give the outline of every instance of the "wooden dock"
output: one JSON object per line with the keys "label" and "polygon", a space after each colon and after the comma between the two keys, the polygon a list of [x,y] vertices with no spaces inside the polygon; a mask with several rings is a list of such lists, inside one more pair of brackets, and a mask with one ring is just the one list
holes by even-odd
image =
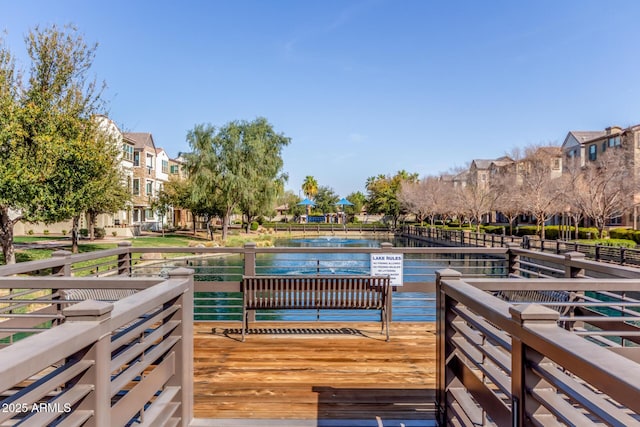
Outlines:
{"label": "wooden dock", "polygon": [[245,342],[240,342],[240,323],[195,323],[194,338],[194,417],[202,421],[200,425],[223,425],[223,423],[207,424],[204,420],[254,420],[254,426],[260,420],[292,420],[364,420],[376,422],[376,417],[380,417],[385,426],[403,423],[407,426],[433,425],[434,412],[435,360],[435,325],[431,323],[393,323],[391,341],[387,343],[378,323],[253,323]]}

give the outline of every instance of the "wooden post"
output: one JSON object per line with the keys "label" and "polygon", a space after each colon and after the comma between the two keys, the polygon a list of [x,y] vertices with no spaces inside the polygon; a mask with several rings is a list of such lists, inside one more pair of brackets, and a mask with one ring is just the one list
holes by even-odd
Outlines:
{"label": "wooden post", "polygon": [[83,374],[75,385],[89,384],[94,388],[80,404],[77,410],[86,410],[93,411],[92,425],[98,427],[111,427],[111,347],[111,331],[109,326],[113,304],[101,301],[86,300],[63,309],[63,314],[68,322],[98,322],[104,326],[97,341],[83,354],[77,354],[76,357],[94,361],[93,365]]}
{"label": "wooden post", "polygon": [[[256,250],[257,246],[256,242],[246,242],[244,245],[244,275],[249,276],[256,276]],[[248,314],[248,321],[255,322],[256,314],[256,310],[251,310]],[[244,322],[244,318],[242,321]]]}
{"label": "wooden post", "polygon": [[57,250],[59,251],[54,251],[51,255],[52,258],[57,258],[61,260],[62,265],[52,267],[52,276],[71,276],[71,266],[70,262],[63,259],[73,254],[72,252],[65,250]]}
{"label": "wooden post", "polygon": [[176,372],[168,384],[172,386],[180,386],[180,392],[176,397],[181,402],[181,422],[183,427],[188,427],[193,418],[193,389],[194,367],[193,363],[194,311],[193,301],[194,295],[194,279],[193,281],[194,270],[185,268],[177,268],[169,272],[169,279],[176,279],[188,281],[188,288],[178,299],[175,303],[182,307],[172,316],[180,319],[180,326],[174,329],[171,334],[180,338],[179,343],[175,346],[176,362]]}
{"label": "wooden post", "polygon": [[[512,425],[514,427],[528,425],[525,408],[529,408],[530,411],[540,413],[542,412],[547,413],[549,412],[536,401],[527,397],[527,388],[533,388],[541,383],[531,384],[532,381],[527,382],[527,346],[520,340],[521,332],[512,334],[511,373]],[[521,329],[533,325],[556,326],[560,316],[558,312],[552,309],[536,304],[521,304],[509,308],[512,319]]]}
{"label": "wooden post", "polygon": [[254,276],[256,273],[256,250],[257,246],[256,242],[246,242],[244,245],[244,275],[250,276]]}
{"label": "wooden post", "polygon": [[127,252],[122,254],[118,254],[118,275],[132,276],[132,258],[130,249],[133,244],[129,241],[118,242],[118,248],[128,248]]}
{"label": "wooden post", "polygon": [[572,261],[583,261],[585,258],[585,254],[580,252],[572,252],[574,251],[565,253],[565,278],[575,278],[584,277],[584,269],[579,267],[575,267],[571,265]]}
{"label": "wooden post", "polygon": [[514,252],[515,250],[520,248],[520,245],[514,242],[507,242],[506,245],[508,257],[508,276],[514,275],[518,275],[518,272],[520,260],[520,256]]}
{"label": "wooden post", "polygon": [[447,425],[447,417],[446,412],[447,404],[446,399],[448,379],[447,376],[447,359],[448,355],[446,337],[446,329],[448,325],[446,319],[449,306],[448,298],[442,289],[442,281],[447,280],[460,280],[462,276],[460,272],[450,269],[436,270],[436,406],[438,425],[442,426]]}

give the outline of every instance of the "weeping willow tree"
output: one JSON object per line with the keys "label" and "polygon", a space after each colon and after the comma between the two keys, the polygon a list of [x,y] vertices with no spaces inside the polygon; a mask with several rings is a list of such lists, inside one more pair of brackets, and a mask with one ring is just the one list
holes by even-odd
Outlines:
{"label": "weeping willow tree", "polygon": [[223,219],[222,238],[226,240],[230,218],[235,209],[241,209],[245,215],[252,216],[273,204],[287,177],[281,171],[283,164],[281,153],[283,147],[289,144],[290,138],[275,132],[266,119],[259,118],[253,121],[233,121],[218,129],[209,124],[197,124],[186,137],[193,152],[184,155],[190,178],[192,203],[205,207],[211,216],[218,215]]}

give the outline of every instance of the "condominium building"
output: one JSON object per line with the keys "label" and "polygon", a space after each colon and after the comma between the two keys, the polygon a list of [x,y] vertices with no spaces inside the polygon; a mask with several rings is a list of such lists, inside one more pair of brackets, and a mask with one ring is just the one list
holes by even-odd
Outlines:
{"label": "condominium building", "polygon": [[[628,167],[634,168],[635,179],[640,178],[639,170],[640,166],[640,124],[624,128],[617,126],[608,127],[602,131],[569,131],[561,147],[564,157],[568,160],[574,159],[582,167],[598,159],[605,151],[618,147],[627,148],[628,158]],[[640,192],[628,195],[634,199],[634,206],[632,211],[625,213],[619,217],[613,219],[609,225],[615,225],[628,226],[637,229],[640,222]]]}

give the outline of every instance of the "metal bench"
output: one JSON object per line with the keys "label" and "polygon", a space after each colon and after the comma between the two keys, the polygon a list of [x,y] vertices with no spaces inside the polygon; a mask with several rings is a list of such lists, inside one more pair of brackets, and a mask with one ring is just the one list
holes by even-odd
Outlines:
{"label": "metal bench", "polygon": [[391,298],[390,277],[368,276],[314,275],[307,276],[243,276],[242,286],[243,298],[243,314],[242,337],[243,342],[248,328],[248,315],[250,310],[267,309],[314,309],[379,310],[382,327],[381,333],[386,331],[386,340],[389,341],[389,317]]}

